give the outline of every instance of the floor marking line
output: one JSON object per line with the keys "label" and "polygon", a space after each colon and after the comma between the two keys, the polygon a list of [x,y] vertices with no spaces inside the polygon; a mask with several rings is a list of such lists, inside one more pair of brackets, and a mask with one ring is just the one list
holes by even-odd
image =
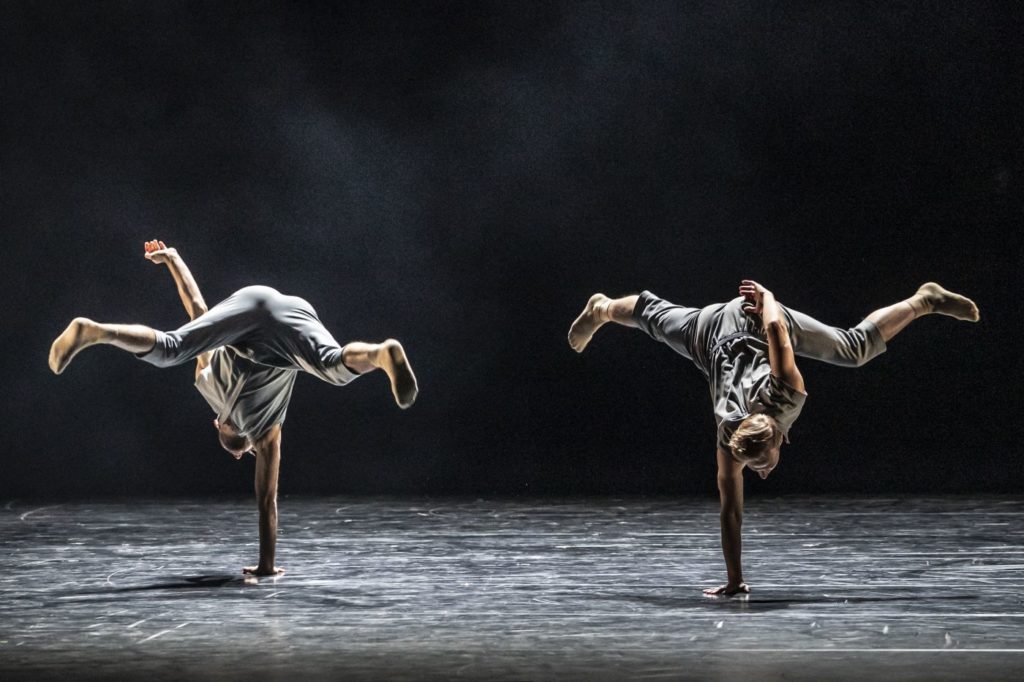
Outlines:
{"label": "floor marking line", "polygon": [[[781,649],[723,649],[715,648],[701,651],[716,651],[732,653],[752,652],[757,653],[827,653],[831,652],[838,653],[869,653],[876,654],[889,652],[894,653],[936,653],[940,654],[991,653],[1001,653],[1024,654],[1024,649],[1001,649],[931,648],[807,648]],[[692,649],[688,651],[699,651]]]}
{"label": "floor marking line", "polygon": [[137,644],[141,644],[157,638],[161,636],[171,632],[173,630],[164,630],[157,633],[137,642]]}
{"label": "floor marking line", "polygon": [[61,504],[56,505],[51,505],[37,508],[26,512],[20,515],[19,517],[21,521],[26,521],[27,517],[38,512],[43,511],[49,509],[53,509],[58,508],[64,506]]}

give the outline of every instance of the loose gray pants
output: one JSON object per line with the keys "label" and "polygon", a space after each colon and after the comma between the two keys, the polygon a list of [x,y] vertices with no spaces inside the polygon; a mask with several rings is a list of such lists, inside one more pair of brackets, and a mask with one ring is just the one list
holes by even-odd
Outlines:
{"label": "loose gray pants", "polygon": [[[760,320],[742,311],[743,297],[698,309],[677,305],[660,298],[648,291],[643,291],[640,295],[632,317],[646,333],[703,367],[708,367],[711,350],[719,341],[732,334],[747,333],[763,337]],[[795,354],[839,366],[858,367],[885,351],[886,345],[876,325],[867,319],[848,329],[829,326],[807,315],[780,305],[786,319]]]}
{"label": "loose gray pants", "polygon": [[186,325],[169,332],[157,331],[154,349],[138,356],[143,360],[161,368],[183,364],[206,352],[224,346],[230,346],[254,362],[275,367],[303,370],[327,382],[338,385],[347,383],[359,375],[346,367],[342,360],[342,348],[319,320],[313,307],[302,298],[284,295],[272,288],[264,286],[249,286],[238,291]]}

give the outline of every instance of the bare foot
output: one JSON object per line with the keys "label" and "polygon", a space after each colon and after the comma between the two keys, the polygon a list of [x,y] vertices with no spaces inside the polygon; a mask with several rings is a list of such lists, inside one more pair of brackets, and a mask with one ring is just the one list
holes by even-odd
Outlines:
{"label": "bare foot", "polygon": [[921,297],[934,313],[950,316],[960,320],[976,322],[980,319],[979,310],[973,301],[961,295],[948,291],[935,282],[929,282],[921,286],[915,294]]}
{"label": "bare foot", "polygon": [[572,324],[568,336],[569,345],[577,352],[581,353],[589,343],[596,331],[608,321],[605,304],[611,300],[603,294],[597,293],[589,299],[584,309]]}
{"label": "bare foot", "polygon": [[97,341],[99,336],[96,323],[86,318],[75,318],[53,343],[50,348],[48,363],[51,370],[56,374],[61,374],[77,353]]}
{"label": "bare foot", "polygon": [[271,569],[260,566],[248,566],[243,568],[243,573],[249,575],[258,576],[281,575],[285,574],[285,570],[282,568],[275,567]]}
{"label": "bare foot", "polygon": [[402,346],[397,340],[389,339],[382,343],[374,362],[386,372],[391,382],[392,391],[397,404],[403,409],[410,407],[416,400],[418,393],[418,387],[416,379]]}

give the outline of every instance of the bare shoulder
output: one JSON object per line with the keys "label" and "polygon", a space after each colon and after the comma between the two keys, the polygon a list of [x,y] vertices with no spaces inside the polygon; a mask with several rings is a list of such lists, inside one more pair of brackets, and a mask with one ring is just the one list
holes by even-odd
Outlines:
{"label": "bare shoulder", "polygon": [[255,449],[259,452],[279,451],[280,447],[282,429],[281,424],[274,424],[255,444]]}

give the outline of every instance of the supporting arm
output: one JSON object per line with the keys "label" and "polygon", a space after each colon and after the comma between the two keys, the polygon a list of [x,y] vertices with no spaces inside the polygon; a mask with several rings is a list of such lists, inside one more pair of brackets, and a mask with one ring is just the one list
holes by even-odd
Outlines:
{"label": "supporting arm", "polygon": [[254,446],[256,456],[255,490],[259,514],[260,557],[258,565],[244,568],[242,572],[258,576],[283,574],[285,570],[275,567],[275,559],[277,532],[277,497],[281,447],[281,425],[275,425],[268,434],[263,437]]}
{"label": "supporting arm", "polygon": [[742,472],[744,465],[733,458],[729,452],[719,447],[716,454],[718,465],[718,485],[721,503],[720,515],[722,548],[727,570],[728,584],[706,589],[704,593],[710,595],[731,595],[741,592],[749,592],[749,587],[744,583],[741,556],[742,547],[741,536],[743,509],[743,485]]}

